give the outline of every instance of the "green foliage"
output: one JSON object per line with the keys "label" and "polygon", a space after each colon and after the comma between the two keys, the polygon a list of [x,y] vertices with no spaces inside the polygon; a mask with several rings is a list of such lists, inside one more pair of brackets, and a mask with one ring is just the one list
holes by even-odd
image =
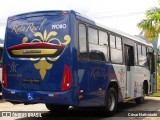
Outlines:
{"label": "green foliage", "polygon": [[[160,19],[160,8],[154,7],[151,9],[146,11],[146,17],[147,19],[158,20]],[[157,21],[156,20],[156,22],[157,22]]]}
{"label": "green foliage", "polygon": [[157,92],[152,94],[149,96],[156,97],[160,97],[160,92]]}
{"label": "green foliage", "polygon": [[146,30],[151,28],[152,26],[152,21],[150,20],[144,19],[139,23],[137,24],[139,28],[140,27],[142,30]]}
{"label": "green foliage", "polygon": [[157,38],[160,33],[160,8],[156,7],[151,8],[153,9],[147,10],[146,11],[146,19],[141,20],[137,25],[143,32],[145,36],[146,37],[150,40],[153,40]]}
{"label": "green foliage", "polygon": [[160,92],[160,63],[158,63],[157,66],[157,91]]}

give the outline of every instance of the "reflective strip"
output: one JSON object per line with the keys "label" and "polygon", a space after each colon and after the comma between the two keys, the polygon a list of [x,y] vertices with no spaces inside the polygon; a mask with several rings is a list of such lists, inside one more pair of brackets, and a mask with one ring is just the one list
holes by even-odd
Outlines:
{"label": "reflective strip", "polygon": [[53,94],[48,94],[48,96],[53,97],[55,95]]}
{"label": "reflective strip", "polygon": [[125,101],[123,102],[127,102],[133,100],[135,99],[133,98],[127,98],[123,100]]}
{"label": "reflective strip", "polygon": [[49,97],[58,97],[60,95],[58,94],[48,94]]}
{"label": "reflective strip", "polygon": [[103,89],[101,88],[97,89],[100,91]]}
{"label": "reflective strip", "polygon": [[83,93],[83,90],[79,90],[80,93]]}
{"label": "reflective strip", "polygon": [[22,49],[18,50],[12,50],[12,53],[15,55],[25,55],[23,56],[30,55],[51,55],[56,53],[58,49]]}
{"label": "reflective strip", "polygon": [[13,91],[11,91],[11,94],[15,94],[15,92]]}

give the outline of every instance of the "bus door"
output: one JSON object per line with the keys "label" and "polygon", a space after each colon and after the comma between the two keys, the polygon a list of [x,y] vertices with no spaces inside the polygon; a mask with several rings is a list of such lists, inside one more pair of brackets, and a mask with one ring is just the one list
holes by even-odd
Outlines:
{"label": "bus door", "polygon": [[131,97],[131,66],[134,66],[134,59],[133,46],[124,45],[125,55],[125,62],[127,74],[126,75],[127,80],[125,81],[127,82],[126,85],[126,98],[129,97]]}
{"label": "bus door", "polygon": [[152,49],[149,49],[149,53],[147,55],[148,62],[149,66],[150,74],[150,86],[148,87],[151,87],[147,90],[149,90],[148,93],[151,93],[156,92],[156,80],[157,82],[156,77],[156,59],[155,61],[156,55],[155,57],[154,53]]}

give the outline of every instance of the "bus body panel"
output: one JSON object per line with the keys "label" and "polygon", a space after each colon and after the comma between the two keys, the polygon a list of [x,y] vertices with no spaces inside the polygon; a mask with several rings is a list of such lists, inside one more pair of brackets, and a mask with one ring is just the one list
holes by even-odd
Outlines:
{"label": "bus body panel", "polygon": [[136,98],[142,96],[143,92],[142,90],[145,79],[146,81],[147,79],[149,85],[151,83],[149,82],[150,76],[150,72],[147,68],[138,66],[135,66],[131,67],[131,77],[130,79],[131,83],[129,87],[132,89],[129,89],[131,94],[130,95],[129,97],[134,98]]}
{"label": "bus body panel", "polygon": [[[64,49],[60,55],[59,54],[59,59],[55,61],[51,60],[52,59],[56,58],[57,56],[52,57],[54,58],[46,57],[41,57],[38,59],[32,60],[32,56],[27,58],[26,59],[25,54],[27,55],[28,54],[24,51],[28,49],[22,49],[25,57],[16,57],[12,56],[6,51],[7,56],[6,56],[8,60],[6,61],[8,78],[8,84],[9,88],[14,89],[32,90],[45,91],[60,91],[64,68],[64,64],[71,66],[70,60],[71,56],[70,45],[69,45],[64,48]],[[7,30],[8,31],[7,36],[6,44],[5,48],[6,50],[11,47],[20,44],[25,43],[42,42],[46,42],[56,44],[61,44],[61,46],[64,41],[65,42],[64,38],[66,35],[70,35],[69,30],[69,15],[58,15],[54,16],[37,16],[20,19],[14,21],[10,21]],[[60,25],[62,25],[63,23],[65,28],[61,28]],[[39,66],[43,64],[45,64],[45,66]],[[54,22],[51,20],[54,19]],[[33,82],[33,84],[30,83]],[[40,48],[35,48],[38,49]],[[30,51],[33,52],[35,51]]]}
{"label": "bus body panel", "polygon": [[123,65],[118,65],[114,64],[112,65],[108,63],[93,62],[87,63],[87,61],[80,61],[78,65],[79,66],[78,68],[79,82],[80,96],[84,96],[80,99],[79,104],[79,106],[103,106],[105,105],[105,101],[106,93],[111,82],[116,82],[118,85],[118,101],[121,102],[126,98],[126,93],[125,95],[126,87],[126,67]]}
{"label": "bus body panel", "polygon": [[104,106],[105,95],[106,89],[108,82],[108,74],[107,72],[109,68],[109,66],[102,63],[90,62],[88,65],[87,61],[79,61],[78,63],[78,67],[79,85],[79,89],[80,93],[79,96],[83,96],[83,98],[80,98],[79,106]]}
{"label": "bus body panel", "polygon": [[[76,75],[76,67],[75,69],[77,63],[73,63],[73,59],[78,59],[73,56],[77,56],[77,52],[75,48],[75,43],[73,42],[75,38],[75,29],[76,24],[75,15],[71,12],[63,13],[63,11],[51,11],[53,12],[41,13],[31,13],[12,17],[8,19],[8,23],[7,28],[4,54],[3,59],[3,65],[6,65],[7,82],[8,86],[7,89],[3,87],[4,99],[13,101],[35,102],[41,97],[46,99],[36,102],[52,103],[52,102],[52,99],[54,100],[54,94],[61,96],[57,100],[53,101],[54,104],[59,104],[60,100],[67,100],[65,104],[74,105],[75,107],[78,101],[77,98],[77,82],[73,81]],[[71,88],[67,91],[62,89],[62,85],[66,76],[71,78]],[[32,94],[34,99],[30,101],[27,96]],[[12,96],[11,91],[14,93],[15,91],[15,96]],[[17,97],[19,93],[22,97]],[[52,97],[51,99],[47,97]]]}
{"label": "bus body panel", "polygon": [[41,103],[47,103],[61,105],[68,105],[77,106],[77,100],[75,100],[74,94],[73,94],[75,90],[73,89],[68,91],[60,92],[41,91],[25,90],[21,90],[13,89],[3,88],[2,90],[3,94],[3,98],[6,100],[15,103],[13,102],[30,104]]}

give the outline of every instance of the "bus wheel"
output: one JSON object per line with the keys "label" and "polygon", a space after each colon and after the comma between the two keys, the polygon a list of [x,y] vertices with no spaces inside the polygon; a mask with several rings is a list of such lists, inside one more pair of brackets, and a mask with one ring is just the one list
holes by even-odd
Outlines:
{"label": "bus wheel", "polygon": [[138,104],[140,104],[144,103],[145,90],[145,87],[143,85],[142,92],[142,96],[137,98],[135,98],[135,102]]}
{"label": "bus wheel", "polygon": [[106,96],[106,108],[105,106],[106,115],[109,116],[113,115],[115,113],[117,106],[117,94],[115,88],[112,87],[110,88],[109,89]]}
{"label": "bus wheel", "polygon": [[69,106],[63,105],[56,105],[50,104],[46,104],[47,109],[53,112],[66,111],[68,110]]}

